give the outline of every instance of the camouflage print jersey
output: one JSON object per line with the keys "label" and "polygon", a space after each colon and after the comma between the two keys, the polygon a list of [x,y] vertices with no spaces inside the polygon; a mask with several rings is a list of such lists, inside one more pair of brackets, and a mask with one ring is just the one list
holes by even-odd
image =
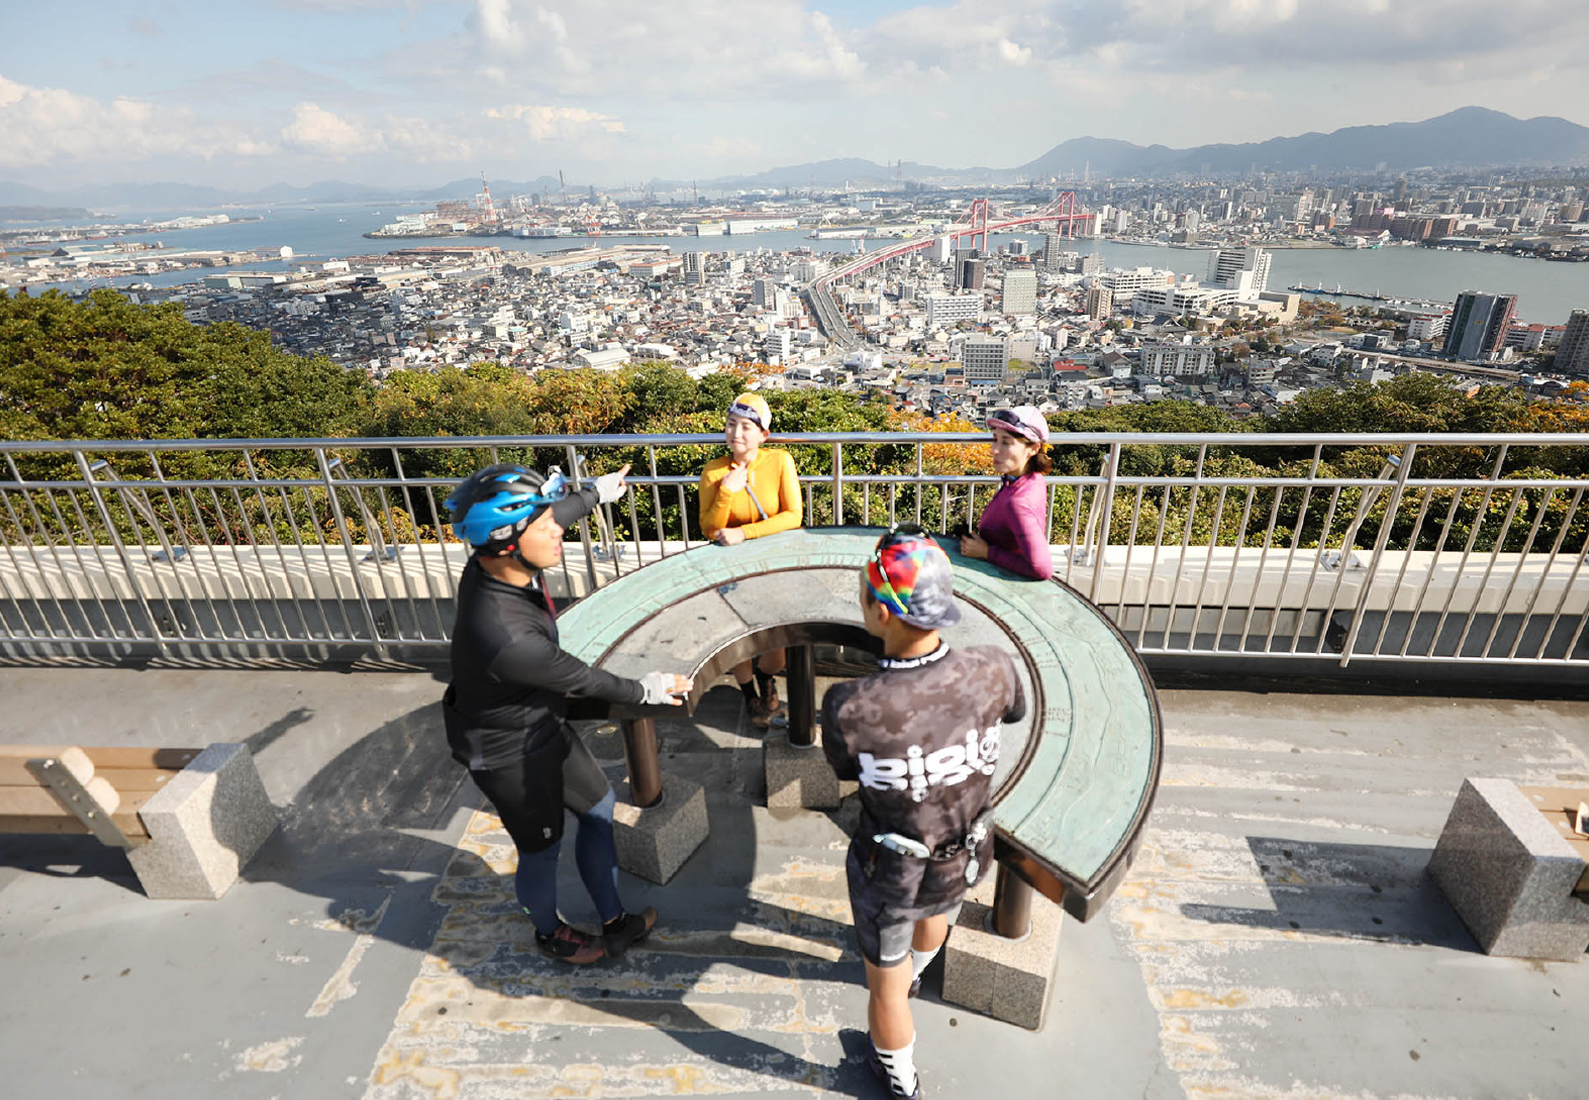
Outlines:
{"label": "camouflage print jersey", "polygon": [[[998,648],[984,647],[951,650],[942,645],[932,653],[913,659],[882,659],[879,673],[836,685],[827,691],[821,708],[825,754],[841,778],[859,780],[863,813],[852,850],[872,858],[872,835],[894,831],[938,851],[963,839],[975,818],[987,807],[999,751],[1000,725],[1025,717],[1026,704],[1012,659]],[[945,861],[924,861],[885,853],[875,861],[870,888],[910,907],[957,899],[964,890],[966,857]],[[978,854],[983,869],[989,864],[991,837]]]}

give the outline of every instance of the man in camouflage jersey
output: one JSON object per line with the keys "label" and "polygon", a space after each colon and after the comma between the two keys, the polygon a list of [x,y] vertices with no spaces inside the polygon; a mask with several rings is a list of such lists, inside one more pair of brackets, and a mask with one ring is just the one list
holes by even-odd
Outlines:
{"label": "man in camouflage jersey", "polygon": [[991,646],[949,650],[937,630],[958,621],[949,559],[922,529],[904,524],[885,533],[862,573],[860,596],[867,631],[883,640],[885,655],[876,674],[834,686],[825,694],[822,711],[824,749],[839,777],[859,780],[862,813],[847,859],[847,875],[855,929],[865,963],[869,993],[870,1064],[895,1097],[920,1097],[914,1062],[914,1026],[907,999],[917,991],[921,973],[940,950],[965,893],[989,867],[992,858],[991,785],[998,755],[1000,723],[1021,720],[1027,708],[1011,657]]}

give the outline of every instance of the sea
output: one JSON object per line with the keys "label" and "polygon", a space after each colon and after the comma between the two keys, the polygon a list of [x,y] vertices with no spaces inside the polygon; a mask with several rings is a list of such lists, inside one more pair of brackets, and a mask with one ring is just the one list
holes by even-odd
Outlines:
{"label": "sea", "polygon": [[[494,244],[508,251],[544,253],[580,246],[634,243],[666,244],[675,251],[743,252],[806,249],[822,253],[854,253],[857,242],[847,239],[812,240],[805,229],[707,237],[629,237],[617,235],[539,239],[461,237],[365,239],[362,234],[394,220],[399,212],[426,208],[428,204],[352,204],[218,209],[234,218],[257,219],[196,228],[127,235],[119,241],[155,241],[178,251],[292,249],[292,259],[250,263],[247,270],[293,270],[305,262],[383,253],[389,249],[436,243]],[[1528,323],[1563,324],[1573,309],[1589,309],[1589,263],[1567,263],[1483,253],[1398,246],[1367,249],[1323,248],[1273,249],[1269,285],[1272,291],[1298,286],[1395,298],[1450,302],[1463,290],[1518,295],[1517,318]],[[1209,250],[1084,239],[1074,242],[1075,250],[1101,254],[1107,267],[1153,266],[1199,277],[1207,275]],[[166,287],[194,282],[227,269],[197,268],[135,279]],[[1022,237],[1032,252],[1042,248],[1042,234],[992,234],[994,246]],[[873,251],[889,242],[868,239],[861,244]]]}

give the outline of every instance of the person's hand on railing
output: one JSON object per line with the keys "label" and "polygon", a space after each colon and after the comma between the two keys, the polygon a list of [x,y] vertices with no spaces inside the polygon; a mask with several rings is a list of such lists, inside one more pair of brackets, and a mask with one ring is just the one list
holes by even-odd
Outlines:
{"label": "person's hand on railing", "polygon": [[963,556],[975,559],[988,559],[989,545],[984,539],[976,535],[968,534],[961,537],[959,546],[960,552]]}
{"label": "person's hand on railing", "polygon": [[748,463],[733,463],[720,484],[720,491],[730,493],[736,493],[745,489],[748,483]]}
{"label": "person's hand on railing", "polygon": [[595,486],[600,504],[609,504],[621,498],[626,488],[625,478],[631,466],[627,464],[618,471],[601,476],[595,479]]}
{"label": "person's hand on railing", "polygon": [[744,541],[746,536],[743,530],[738,528],[724,528],[718,532],[713,541],[722,546],[731,546],[736,545]]}
{"label": "person's hand on railing", "polygon": [[643,705],[682,705],[683,697],[693,688],[693,679],[682,675],[655,671],[645,674],[639,681],[644,689],[644,696],[642,701]]}

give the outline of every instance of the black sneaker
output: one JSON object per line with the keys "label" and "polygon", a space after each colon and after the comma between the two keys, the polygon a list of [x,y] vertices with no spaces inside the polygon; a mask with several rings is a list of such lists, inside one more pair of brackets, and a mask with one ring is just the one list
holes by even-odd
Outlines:
{"label": "black sneaker", "polygon": [[606,953],[604,946],[593,937],[561,922],[558,928],[550,937],[536,933],[537,946],[544,955],[573,965],[587,965],[602,959]]}
{"label": "black sneaker", "polygon": [[647,907],[638,914],[626,913],[603,927],[603,943],[607,956],[614,958],[621,957],[631,946],[644,940],[656,923],[657,913],[653,907]]}
{"label": "black sneaker", "polygon": [[873,1039],[868,1035],[867,1049],[868,1063],[872,1073],[886,1087],[889,1096],[906,1100],[920,1100],[921,1096],[920,1076],[918,1072],[915,1090],[909,1094],[899,1091],[894,1085],[892,1076],[878,1054]]}

